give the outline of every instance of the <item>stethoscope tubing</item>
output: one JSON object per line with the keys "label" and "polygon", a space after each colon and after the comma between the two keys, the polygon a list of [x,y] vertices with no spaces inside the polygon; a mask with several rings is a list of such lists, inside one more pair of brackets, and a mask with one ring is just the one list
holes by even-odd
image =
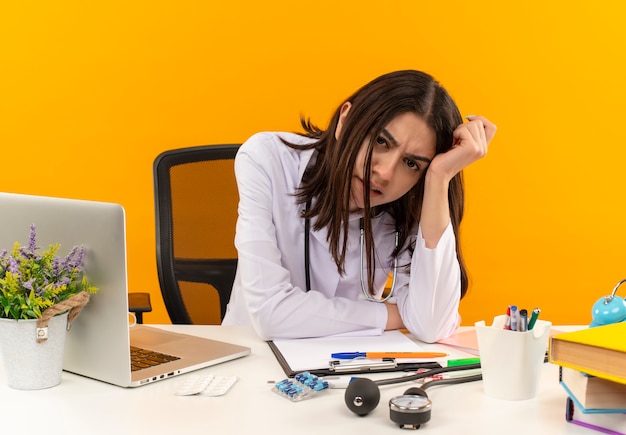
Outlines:
{"label": "stethoscope tubing", "polygon": [[[392,272],[392,281],[390,290],[386,296],[381,299],[373,298],[365,287],[363,274],[364,266],[363,256],[364,246],[364,235],[363,220],[361,217],[360,224],[360,284],[362,293],[366,299],[373,302],[384,303],[392,297],[394,293],[397,274],[398,258],[394,256],[394,260]],[[399,232],[395,230],[395,248],[398,248],[399,238]]]}
{"label": "stethoscope tubing", "polygon": [[[366,300],[379,303],[383,303],[390,299],[393,296],[395,289],[398,265],[398,257],[394,257],[392,273],[392,279],[390,291],[382,299],[378,299],[371,296],[365,285],[363,271],[365,267],[363,258],[364,248],[364,238],[363,217],[360,220],[360,285],[362,293]],[[310,218],[305,217],[304,228],[304,252],[305,274],[306,292],[310,291],[311,287],[310,262]],[[396,229],[395,234],[395,248],[397,249],[399,242],[399,233]],[[310,204],[307,203],[306,211],[310,208]]]}

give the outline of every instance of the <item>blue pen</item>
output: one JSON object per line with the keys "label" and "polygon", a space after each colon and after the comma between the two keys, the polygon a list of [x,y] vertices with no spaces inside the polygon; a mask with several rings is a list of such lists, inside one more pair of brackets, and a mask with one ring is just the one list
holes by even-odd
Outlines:
{"label": "blue pen", "polygon": [[511,305],[510,310],[510,327],[512,331],[517,331],[518,329],[519,313],[518,309],[516,305]]}
{"label": "blue pen", "polygon": [[341,359],[370,358],[376,359],[383,358],[439,358],[447,356],[449,354],[442,352],[405,352],[401,351],[399,352],[350,352],[332,353],[330,358]]}
{"label": "blue pen", "polygon": [[331,358],[344,359],[365,358],[367,353],[363,352],[342,352],[340,353],[333,353],[331,354]]}

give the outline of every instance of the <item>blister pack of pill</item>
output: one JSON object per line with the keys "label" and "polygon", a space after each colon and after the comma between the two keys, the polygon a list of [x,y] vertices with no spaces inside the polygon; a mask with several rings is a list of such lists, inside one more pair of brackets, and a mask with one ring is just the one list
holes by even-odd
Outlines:
{"label": "blister pack of pill", "polygon": [[220,396],[226,393],[234,384],[237,380],[237,377],[233,376],[217,376],[209,374],[202,375],[198,374],[190,376],[178,384],[176,391],[176,395],[181,395],[186,396],[191,395],[214,396]]}
{"label": "blister pack of pill", "polygon": [[320,393],[326,391],[330,388],[329,383],[308,372],[304,372],[295,375],[293,379],[288,378],[276,383],[271,390],[292,401],[299,401],[311,397]]}

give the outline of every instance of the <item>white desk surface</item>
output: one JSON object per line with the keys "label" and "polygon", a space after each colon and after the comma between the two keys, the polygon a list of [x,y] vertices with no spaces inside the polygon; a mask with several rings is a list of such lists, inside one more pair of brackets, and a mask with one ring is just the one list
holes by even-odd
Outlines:
{"label": "white desk surface", "polygon": [[[188,374],[131,389],[126,389],[64,372],[61,384],[49,389],[29,391],[14,390],[6,385],[3,368],[0,362],[0,433],[118,434],[252,434],[261,432],[272,434],[399,434],[407,431],[390,422],[387,402],[391,397],[403,393],[412,383],[397,384],[381,387],[381,399],[377,408],[365,417],[355,416],[344,404],[344,389],[332,389],[318,396],[298,402],[292,402],[271,391],[270,380],[278,381],[287,378],[266,343],[257,337],[252,330],[237,327],[174,325],[162,325],[163,328],[246,345],[252,349],[249,356],[195,372],[236,377],[240,379],[226,395],[218,397],[178,396],[174,394],[178,385]],[[558,382],[558,367],[546,362],[543,369],[541,386],[537,398],[523,401],[505,401],[493,399],[483,394],[481,381],[463,384],[432,387],[426,391],[433,402],[431,420],[420,428],[418,433],[459,434],[582,434],[591,435],[595,432],[566,422],[564,416],[566,394]],[[446,346],[446,351],[454,358],[471,357]],[[433,350],[444,346],[422,344],[425,349]],[[379,375],[378,378],[392,377],[396,374]]]}

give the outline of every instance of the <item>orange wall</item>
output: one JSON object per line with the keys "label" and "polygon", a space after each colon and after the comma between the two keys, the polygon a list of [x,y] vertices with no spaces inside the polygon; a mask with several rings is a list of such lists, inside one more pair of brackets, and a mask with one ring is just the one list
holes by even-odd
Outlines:
{"label": "orange wall", "polygon": [[159,295],[155,266],[152,161],[165,149],[203,144],[241,142],[258,130],[296,130],[301,112],[323,125],[332,111],[353,90],[379,74],[400,68],[420,68],[437,76],[454,96],[465,114],[486,114],[500,127],[488,156],[466,172],[468,205],[462,236],[473,285],[462,306],[464,325],[499,314],[511,303],[543,309],[542,317],[557,323],[588,323],[592,303],[625,277],[624,183],[624,70],[626,2],[529,1],[510,3],[501,0],[429,2],[415,0],[375,1],[262,2],[235,0],[229,2],[144,0],[95,2],[64,0],[53,2],[4,2],[0,9],[0,143],[2,151],[1,181],[3,191],[120,202],[127,210],[130,291],[151,291],[155,310],[144,318],[151,323],[169,322]]}

